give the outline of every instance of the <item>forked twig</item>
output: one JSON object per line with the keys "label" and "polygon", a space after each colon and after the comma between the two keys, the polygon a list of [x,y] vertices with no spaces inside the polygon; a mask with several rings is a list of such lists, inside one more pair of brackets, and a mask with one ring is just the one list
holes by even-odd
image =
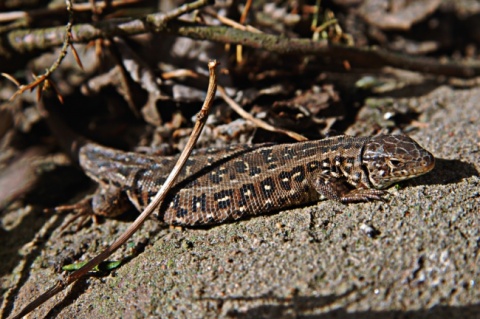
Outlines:
{"label": "forked twig", "polygon": [[[309,139],[293,131],[288,130],[275,127],[271,125],[260,119],[256,118],[246,111],[227,94],[222,86],[218,86],[218,91],[226,103],[240,116],[244,119],[251,122],[256,126],[265,130],[273,132],[278,133],[284,134],[298,141],[305,141]],[[193,71],[186,69],[180,69],[170,72],[162,73],[162,78],[167,79],[178,77],[188,77],[197,78],[201,75]]]}
{"label": "forked twig", "polygon": [[304,136],[292,131],[275,127],[267,123],[260,119],[256,118],[246,111],[231,98],[228,96],[223,87],[219,86],[218,90],[221,96],[230,107],[238,114],[243,118],[251,122],[257,126],[268,131],[280,133],[284,134],[298,141],[305,141],[309,139]]}
{"label": "forked twig", "polygon": [[[56,5],[50,5],[46,8],[37,9],[21,11],[0,12],[0,22],[3,23],[21,19],[41,18],[50,17],[57,13],[63,13],[66,8],[66,4],[60,4]],[[141,3],[141,0],[114,0],[110,1],[95,1],[94,6],[99,9],[103,9],[107,7],[107,5],[113,8],[119,8],[126,7]],[[74,3],[72,7],[75,12],[79,12],[92,11],[93,7],[91,2],[87,2],[83,3]]]}
{"label": "forked twig", "polygon": [[57,284],[31,302],[11,319],[19,319],[32,311],[61,291],[71,284],[84,276],[97,265],[106,259],[132,236],[140,227],[146,219],[165,198],[187,160],[206,122],[208,114],[216,93],[217,84],[215,68],[218,64],[216,61],[210,61],[208,65],[210,76],[206,99],[200,111],[197,115],[197,119],[191,135],[174,168],[152,201],[129,227],[117,240],[101,253],[91,260],[81,268],[70,275],[64,280],[59,280]]}
{"label": "forked twig", "polygon": [[[68,48],[71,47],[72,52],[78,65],[79,65],[82,70],[83,66],[81,62],[77,52],[72,43],[72,36],[71,32],[73,24],[73,18],[72,0],[66,0],[66,7],[69,14],[69,20],[65,28],[65,33],[63,41],[63,45],[59,55],[51,67],[47,69],[43,75],[36,77],[34,81],[26,85],[19,85],[17,91],[11,96],[10,100],[14,99],[19,95],[24,93],[25,91],[34,89],[38,87],[37,95],[37,100],[40,100],[41,95],[43,90],[50,84],[56,92],[59,99],[63,104],[63,99],[57,89],[53,82],[49,80],[50,75],[58,68],[66,56]],[[37,87],[43,83],[45,83],[43,86]]]}

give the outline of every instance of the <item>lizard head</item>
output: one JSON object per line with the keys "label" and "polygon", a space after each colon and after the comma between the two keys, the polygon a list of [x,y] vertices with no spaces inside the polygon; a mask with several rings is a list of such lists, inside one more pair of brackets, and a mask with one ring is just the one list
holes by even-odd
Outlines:
{"label": "lizard head", "polygon": [[380,135],[372,138],[365,144],[362,154],[362,164],[366,169],[368,177],[371,183],[375,188],[380,189],[385,188],[396,182],[415,177],[426,173],[433,169],[435,162],[433,155],[424,149],[413,140],[407,136],[403,135]]}

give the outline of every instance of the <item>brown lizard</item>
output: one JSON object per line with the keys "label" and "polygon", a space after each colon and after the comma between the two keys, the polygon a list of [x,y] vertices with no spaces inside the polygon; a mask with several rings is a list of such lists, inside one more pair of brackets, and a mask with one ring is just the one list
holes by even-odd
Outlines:
{"label": "brown lizard", "polygon": [[[427,173],[434,167],[434,157],[410,138],[404,135],[381,135],[373,137],[362,137],[340,136],[320,140],[276,145],[235,145],[220,149],[211,148],[195,151],[190,157],[165,201],[155,211],[158,218],[168,224],[186,226],[209,225],[317,201],[323,197],[347,203],[380,199],[386,193],[383,189],[397,182]],[[74,156],[78,156],[80,166],[90,178],[99,184],[99,188],[92,198],[91,205],[94,214],[108,216],[116,215],[128,208],[129,201],[141,212],[155,195],[176,162],[176,157],[161,157],[112,149],[78,137],[53,114],[43,110],[52,130],[63,137]]]}
{"label": "brown lizard", "polygon": [[[221,149],[205,149],[194,152],[180,174],[166,201],[156,211],[157,216],[168,224],[191,226],[215,224],[316,201],[323,197],[347,203],[381,198],[386,192],[381,190],[397,182],[424,174],[434,168],[434,157],[410,138],[404,135],[381,135],[373,137],[362,137],[340,136],[321,140],[275,145],[236,145]],[[79,151],[80,164],[86,174],[101,186],[91,202],[95,214],[111,215],[120,212],[108,206],[122,198],[127,199],[141,212],[160,188],[176,161],[176,157],[158,157],[130,152],[123,152],[88,142]]]}

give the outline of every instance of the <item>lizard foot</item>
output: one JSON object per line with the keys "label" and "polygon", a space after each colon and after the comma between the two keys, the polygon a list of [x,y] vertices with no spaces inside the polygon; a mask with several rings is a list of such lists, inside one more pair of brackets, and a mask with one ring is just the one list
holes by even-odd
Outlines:
{"label": "lizard foot", "polygon": [[370,189],[354,189],[341,197],[341,201],[344,203],[362,202],[366,201],[375,200],[382,200],[384,195],[388,192],[382,191],[384,190]]}
{"label": "lizard foot", "polygon": [[90,196],[74,204],[57,206],[52,209],[47,209],[44,211],[49,212],[59,213],[68,212],[74,212],[74,215],[61,227],[60,231],[62,232],[71,225],[74,224],[77,226],[77,230],[83,228],[90,219],[95,223],[98,223],[98,219],[92,208],[91,203],[92,199]]}

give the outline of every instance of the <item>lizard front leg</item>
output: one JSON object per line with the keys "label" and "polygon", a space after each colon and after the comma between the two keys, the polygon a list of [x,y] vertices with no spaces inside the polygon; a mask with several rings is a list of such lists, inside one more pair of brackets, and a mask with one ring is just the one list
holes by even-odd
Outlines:
{"label": "lizard front leg", "polygon": [[386,192],[382,190],[370,189],[362,185],[355,189],[349,189],[346,178],[342,177],[337,178],[330,175],[324,174],[322,172],[312,173],[312,178],[310,182],[314,189],[321,195],[327,198],[345,203],[359,202],[373,200],[380,200]]}

